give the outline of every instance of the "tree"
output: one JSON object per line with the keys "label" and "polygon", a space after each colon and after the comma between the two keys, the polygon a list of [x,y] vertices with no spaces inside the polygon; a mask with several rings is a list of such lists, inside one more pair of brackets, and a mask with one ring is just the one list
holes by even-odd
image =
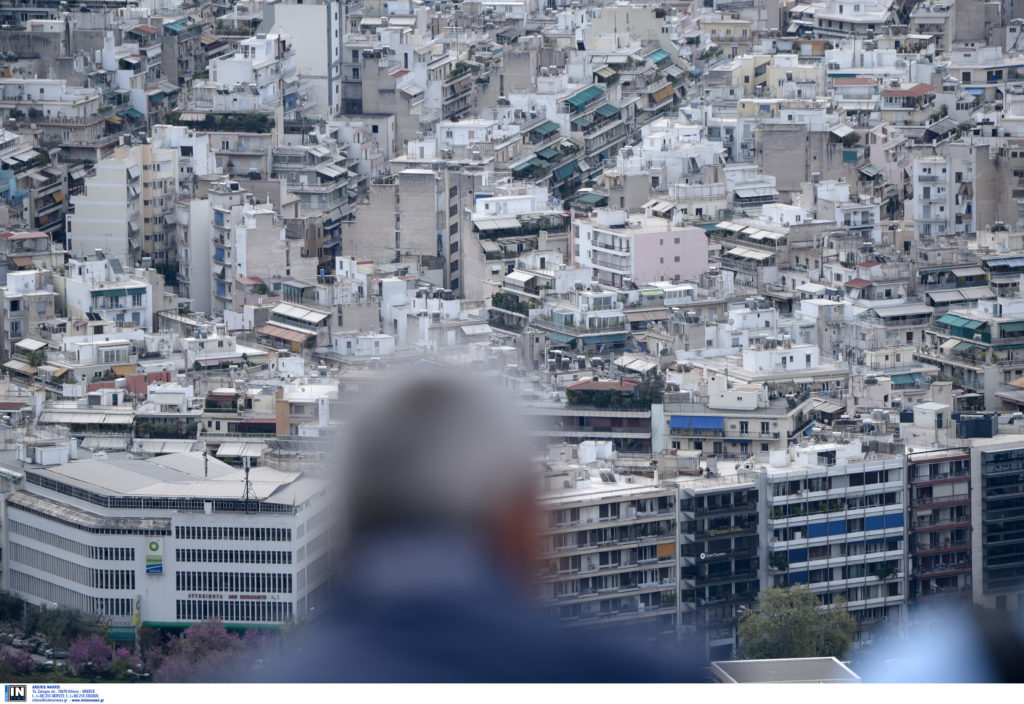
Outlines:
{"label": "tree", "polygon": [[274,642],[271,638],[251,630],[243,637],[228,632],[220,622],[216,619],[201,622],[186,629],[179,638],[173,639],[163,648],[150,648],[147,652],[146,662],[156,682],[213,682],[239,676],[268,659]]}
{"label": "tree", "polygon": [[833,605],[823,610],[820,601],[805,584],[787,588],[769,588],[759,593],[756,606],[741,617],[739,627],[740,649],[743,657],[753,659],[808,657],[842,657],[850,647],[856,627],[855,621],[846,609],[846,600],[838,596]]}
{"label": "tree", "polygon": [[78,674],[95,674],[102,673],[109,669],[112,659],[112,649],[99,635],[93,635],[88,638],[83,636],[74,642],[68,650],[68,664],[72,671]]}
{"label": "tree", "polygon": [[844,147],[848,149],[851,148],[861,141],[861,135],[855,132],[852,132],[844,136],[842,140]]}

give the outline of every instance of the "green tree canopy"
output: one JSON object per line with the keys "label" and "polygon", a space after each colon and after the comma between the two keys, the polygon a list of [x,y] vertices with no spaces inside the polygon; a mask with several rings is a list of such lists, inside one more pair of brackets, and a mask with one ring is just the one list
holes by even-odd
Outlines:
{"label": "green tree canopy", "polygon": [[823,610],[820,600],[805,584],[785,588],[769,588],[759,593],[756,606],[741,617],[739,625],[740,649],[743,657],[754,659],[843,656],[851,645],[856,626],[854,618],[847,612],[845,599],[838,597],[830,608]]}

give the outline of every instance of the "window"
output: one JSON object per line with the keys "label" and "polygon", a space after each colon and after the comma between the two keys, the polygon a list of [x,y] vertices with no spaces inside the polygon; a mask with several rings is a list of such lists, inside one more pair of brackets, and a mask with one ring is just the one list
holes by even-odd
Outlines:
{"label": "window", "polygon": [[20,312],[20,300],[11,300],[9,306],[9,312]]}

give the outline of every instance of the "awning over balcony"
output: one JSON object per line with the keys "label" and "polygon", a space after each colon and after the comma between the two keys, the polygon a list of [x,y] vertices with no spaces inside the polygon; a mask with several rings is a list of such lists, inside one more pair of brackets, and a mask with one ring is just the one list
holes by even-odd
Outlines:
{"label": "awning over balcony", "polygon": [[904,374],[894,374],[890,376],[893,386],[909,386],[928,383],[928,379],[924,374],[918,373],[908,373]]}
{"label": "awning over balcony", "polygon": [[267,324],[258,329],[258,333],[290,342],[295,342],[300,343],[304,342],[311,337],[311,334],[301,332],[285,328],[270,324]]}
{"label": "awning over balcony", "polygon": [[652,95],[652,100],[654,103],[658,103],[666,99],[672,95],[674,91],[674,87],[671,85],[667,85],[655,91]]}
{"label": "awning over balcony", "polygon": [[647,59],[655,63],[659,63],[665,59],[670,57],[670,53],[663,49],[659,48],[646,56]]}
{"label": "awning over balcony", "polygon": [[590,86],[579,93],[567,99],[568,104],[576,110],[580,109],[597,98],[603,95],[603,91],[599,88],[595,86]]}
{"label": "awning over balcony", "polygon": [[546,137],[558,131],[559,127],[557,124],[549,120],[544,122],[529,131],[534,132],[542,137]]}
{"label": "awning over balcony", "polygon": [[482,220],[474,221],[474,226],[480,231],[490,231],[504,229],[520,229],[521,225],[519,219],[506,217],[504,218],[494,218],[487,220]]}
{"label": "awning over balcony", "polygon": [[670,416],[670,429],[716,430],[721,431],[723,428],[724,421],[723,417],[711,416]]}
{"label": "awning over balcony", "polygon": [[15,372],[30,376],[36,374],[37,368],[27,363],[14,359],[6,361],[2,366],[5,368]]}
{"label": "awning over balcony", "polygon": [[25,338],[16,342],[15,347],[20,350],[35,351],[45,348],[48,344],[43,341],[30,338]]}

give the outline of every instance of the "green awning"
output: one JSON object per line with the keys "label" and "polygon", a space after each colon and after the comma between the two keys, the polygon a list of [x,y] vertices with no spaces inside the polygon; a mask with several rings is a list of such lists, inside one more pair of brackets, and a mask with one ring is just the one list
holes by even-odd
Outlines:
{"label": "green awning", "polygon": [[145,288],[133,288],[131,289],[127,289],[127,295],[144,295],[146,292]]}
{"label": "green awning", "polygon": [[592,114],[588,114],[575,119],[572,121],[572,125],[576,126],[577,128],[582,129],[587,127],[593,122],[593,118]]}
{"label": "green awning", "polygon": [[599,88],[595,86],[590,86],[574,96],[570,97],[567,101],[574,110],[578,110],[602,95],[603,91]]}
{"label": "green awning", "polygon": [[157,102],[163,99],[166,95],[163,91],[152,94],[148,98],[153,102]]}
{"label": "green awning", "polygon": [[559,128],[557,124],[549,120],[533,128],[531,131],[536,133],[543,137],[545,137],[558,131]]}
{"label": "green awning", "polygon": [[959,327],[963,327],[965,323],[969,322],[968,320],[954,314],[945,314],[937,320],[938,323],[950,326]]}
{"label": "green awning", "polygon": [[926,376],[920,373],[906,373],[904,374],[895,374],[890,377],[894,386],[907,386],[929,382]]}
{"label": "green awning", "polygon": [[569,177],[573,174],[573,166],[570,164],[558,168],[554,172],[554,176],[556,180],[562,180]]}
{"label": "green awning", "polygon": [[978,348],[978,346],[972,343],[964,341],[957,344],[951,351],[962,354],[967,354]]}
{"label": "green awning", "polygon": [[970,320],[965,320],[967,321],[961,326],[969,330],[975,330],[982,326],[986,324],[984,321]]}
{"label": "green awning", "polygon": [[532,160],[519,164],[511,168],[514,173],[521,173],[526,171],[532,168]]}
{"label": "green awning", "polygon": [[126,289],[103,289],[101,290],[95,290],[91,291],[91,297],[107,297],[114,298],[121,297],[126,295]]}
{"label": "green awning", "polygon": [[576,198],[577,201],[589,205],[596,205],[607,199],[607,196],[603,194],[592,192],[588,192],[580,195]]}
{"label": "green awning", "polygon": [[119,116],[128,118],[137,119],[144,117],[143,113],[142,113],[134,108],[128,108],[117,113]]}
{"label": "green awning", "polygon": [[537,152],[537,156],[548,161],[551,161],[557,158],[559,155],[558,151],[549,147]]}
{"label": "green awning", "polygon": [[564,343],[569,343],[573,341],[575,337],[568,335],[560,333],[552,332],[548,332],[547,337],[551,340],[555,342]]}
{"label": "green awning", "polygon": [[595,112],[603,117],[610,118],[617,117],[619,114],[619,109],[609,104],[605,104],[597,108]]}
{"label": "green awning", "polygon": [[670,57],[670,53],[663,49],[659,49],[651,53],[646,56],[647,59],[655,63],[659,63],[665,59]]}
{"label": "green awning", "polygon": [[1017,333],[1024,332],[1024,321],[1017,321],[1015,322],[1002,323],[1000,327],[1003,333]]}

